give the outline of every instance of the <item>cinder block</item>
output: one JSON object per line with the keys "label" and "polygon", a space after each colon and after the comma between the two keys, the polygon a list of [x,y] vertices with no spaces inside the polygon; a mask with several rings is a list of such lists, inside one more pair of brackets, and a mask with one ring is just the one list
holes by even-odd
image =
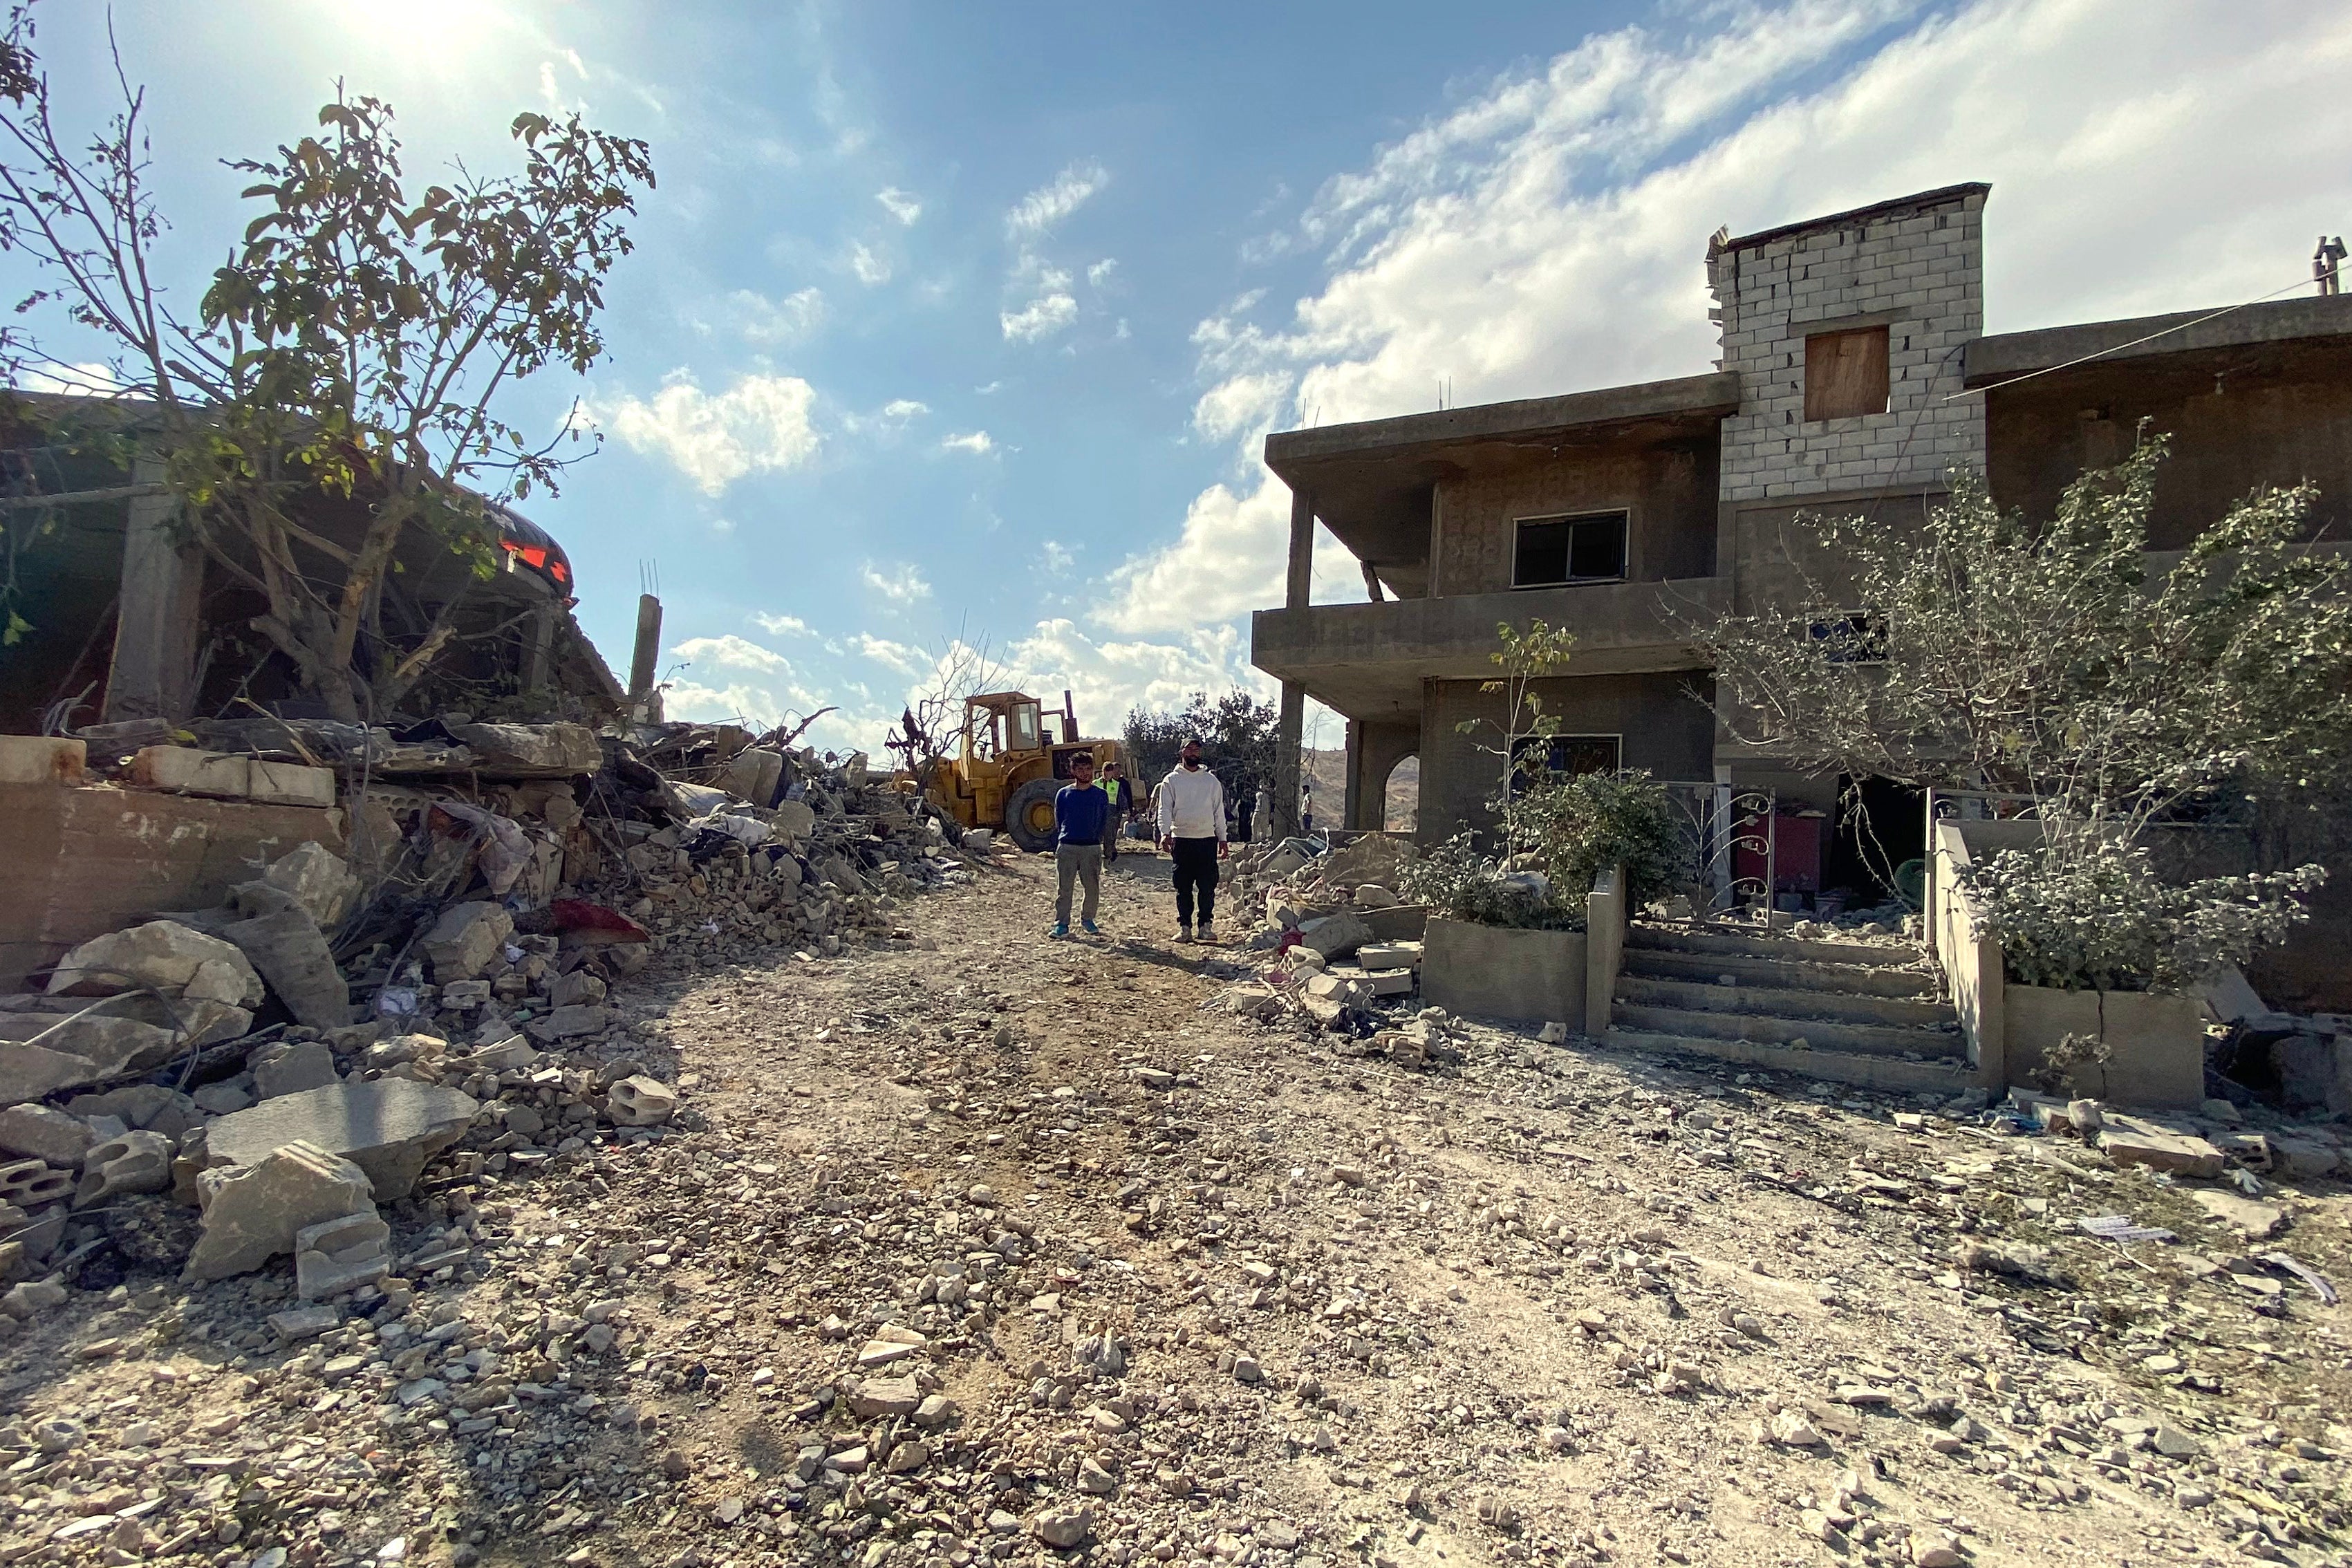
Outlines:
{"label": "cinder block", "polygon": [[249,797],[263,803],[324,807],[331,807],[335,802],[335,774],[329,770],[290,763],[251,759]]}
{"label": "cinder block", "polygon": [[164,745],[143,748],[131,758],[131,783],[140,787],[227,798],[246,798],[250,793],[251,760],[244,756],[215,753],[193,748]]}
{"label": "cinder block", "polygon": [[76,784],[83,779],[87,747],[81,740],[36,736],[0,735],[0,784]]}

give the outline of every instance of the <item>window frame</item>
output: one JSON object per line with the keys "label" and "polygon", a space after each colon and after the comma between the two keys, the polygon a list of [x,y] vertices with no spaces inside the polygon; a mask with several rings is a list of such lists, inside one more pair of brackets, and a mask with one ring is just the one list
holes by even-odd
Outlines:
{"label": "window frame", "polygon": [[[1586,776],[1552,764],[1553,756],[1565,756],[1567,749],[1580,743],[1607,742],[1612,750],[1613,761],[1610,768],[1585,770],[1589,773],[1604,773],[1612,777],[1624,771],[1623,732],[1592,732],[1520,736],[1514,744],[1515,764],[1512,773],[1514,797],[1523,790],[1535,774],[1561,777]],[[1538,746],[1547,753],[1540,768],[1530,768],[1525,762]]]}
{"label": "window frame", "polygon": [[[1512,545],[1511,588],[1513,592],[1624,583],[1632,579],[1633,509],[1620,507],[1515,518]],[[1597,576],[1563,575],[1560,579],[1542,582],[1520,582],[1519,573],[1524,529],[1530,525],[1568,524],[1570,528],[1563,565],[1564,574],[1572,566],[1575,555],[1574,524],[1615,520],[1619,527],[1619,569],[1613,575]]]}
{"label": "window frame", "polygon": [[[1874,324],[1809,332],[1804,337],[1806,357],[1803,418],[1808,424],[1827,423],[1885,414],[1891,410],[1892,373],[1890,324]],[[1830,353],[1817,354],[1817,344],[1825,349],[1830,344],[1859,341],[1875,342],[1876,406],[1832,405],[1832,395],[1846,390],[1830,373]]]}

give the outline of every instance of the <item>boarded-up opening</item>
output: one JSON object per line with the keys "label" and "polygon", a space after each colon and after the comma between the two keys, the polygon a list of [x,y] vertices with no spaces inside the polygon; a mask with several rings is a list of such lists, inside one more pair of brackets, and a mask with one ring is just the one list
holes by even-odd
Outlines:
{"label": "boarded-up opening", "polygon": [[1806,340],[1805,418],[1808,422],[1843,418],[1886,412],[1889,403],[1889,329],[1879,327],[1811,335]]}

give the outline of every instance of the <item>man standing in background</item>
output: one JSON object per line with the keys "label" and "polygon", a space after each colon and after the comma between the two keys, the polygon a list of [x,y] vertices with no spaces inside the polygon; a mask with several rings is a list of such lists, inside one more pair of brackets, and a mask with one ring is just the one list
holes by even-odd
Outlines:
{"label": "man standing in background", "polygon": [[1108,803],[1094,781],[1094,758],[1081,752],[1069,760],[1070,782],[1055,795],[1057,892],[1054,938],[1068,937],[1074,881],[1083,882],[1084,900],[1080,913],[1082,928],[1088,936],[1100,935],[1095,920],[1098,904],[1104,837],[1110,821]]}
{"label": "man standing in background", "polygon": [[1202,748],[1197,737],[1186,737],[1181,749],[1180,764],[1169,773],[1157,791],[1157,824],[1161,849],[1171,856],[1180,931],[1176,940],[1186,944],[1195,940],[1194,911],[1197,892],[1199,941],[1213,942],[1213,910],[1220,860],[1229,855],[1223,790],[1216,775],[1202,765]]}
{"label": "man standing in background", "polygon": [[1108,811],[1108,826],[1103,840],[1105,864],[1115,863],[1118,855],[1119,840],[1132,805],[1129,791],[1124,779],[1122,765],[1114,760],[1102,765],[1099,785],[1106,796]]}

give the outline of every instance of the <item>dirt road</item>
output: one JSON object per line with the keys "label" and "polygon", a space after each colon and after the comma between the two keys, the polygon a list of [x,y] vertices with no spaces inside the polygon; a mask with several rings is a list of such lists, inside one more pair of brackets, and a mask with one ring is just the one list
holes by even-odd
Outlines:
{"label": "dirt road", "polygon": [[[418,1205],[402,1241],[461,1231],[473,1254],[389,1331],[390,1312],[293,1347],[254,1331],[281,1285],[230,1283],[169,1308],[159,1288],[53,1331],[12,1386],[28,1454],[42,1418],[83,1422],[92,1468],[17,1490],[19,1552],[114,1562],[184,1553],[229,1568],[273,1547],[298,1567],[388,1556],[505,1563],[970,1564],[980,1559],[1455,1567],[1466,1562],[2032,1563],[2345,1560],[2338,1543],[2347,1374],[2340,1317],[2299,1285],[2228,1269],[2249,1247],[2179,1188],[2084,1151],[1897,1103],[1559,1047],[1497,1029],[1461,1029],[1426,1071],[1349,1055],[1348,1041],[1243,1020],[1215,1004],[1244,954],[1173,945],[1163,861],[1129,857],[1107,878],[1103,942],[1049,941],[1050,864],[1027,858],[902,910],[916,946],[640,982],[624,995],[643,1064],[687,1090],[683,1127]],[[2334,1279],[2347,1279],[2347,1201],[2334,1186],[2283,1195],[2284,1247]],[[158,1498],[153,1516],[58,1542],[54,1531],[107,1485]],[[2117,1212],[2179,1232],[2179,1245],[2095,1242],[2073,1220]],[[128,1444],[123,1389],[163,1419],[142,1451]],[[130,1347],[72,1361],[105,1333]]]}

